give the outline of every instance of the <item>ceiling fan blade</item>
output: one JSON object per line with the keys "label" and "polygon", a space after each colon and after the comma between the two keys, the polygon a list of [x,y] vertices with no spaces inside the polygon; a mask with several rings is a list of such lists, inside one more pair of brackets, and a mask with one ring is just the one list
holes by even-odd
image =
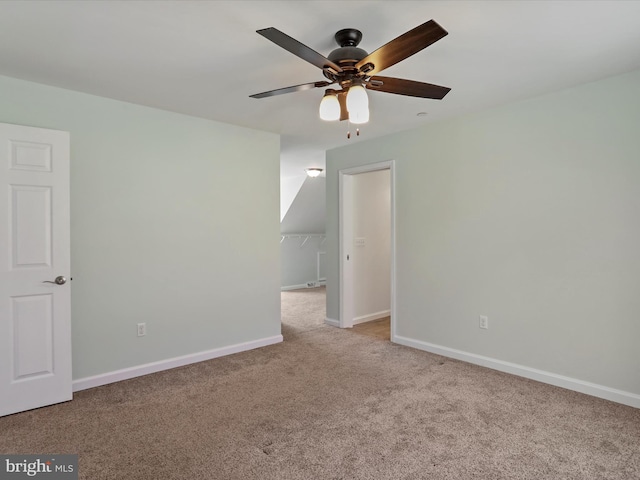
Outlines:
{"label": "ceiling fan blade", "polygon": [[314,50],[273,27],[262,29],[256,32],[279,46],[308,62],[323,70],[327,68],[334,73],[339,73],[343,71],[340,66],[330,60]]}
{"label": "ceiling fan blade", "polygon": [[452,89],[450,88],[432,84],[397,78],[378,76],[371,77],[366,89],[402,95],[440,100]]}
{"label": "ceiling fan blade", "polygon": [[290,93],[328,86],[332,82],[322,81],[314,82],[292,86],[273,90],[251,95],[249,97],[259,99],[283,94]]}
{"label": "ceiling fan blade", "polygon": [[401,61],[418,52],[442,38],[449,33],[433,20],[429,21],[407,32],[384,45],[361,60],[354,67],[361,69],[369,64],[373,66],[369,69],[365,68],[364,71],[369,75],[373,75]]}

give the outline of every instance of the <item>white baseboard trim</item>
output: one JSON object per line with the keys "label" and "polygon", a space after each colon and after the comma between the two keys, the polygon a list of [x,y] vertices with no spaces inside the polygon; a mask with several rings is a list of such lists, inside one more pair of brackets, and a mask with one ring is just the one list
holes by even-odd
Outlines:
{"label": "white baseboard trim", "polygon": [[260,339],[210,350],[168,359],[97,375],[74,380],[72,384],[73,391],[75,392],[133,378],[191,364],[262,347],[282,342],[283,338],[282,335],[277,335]]}
{"label": "white baseboard trim", "polygon": [[364,323],[380,319],[386,317],[390,316],[390,310],[386,310],[378,312],[362,316],[356,317],[353,320],[353,325]]}
{"label": "white baseboard trim", "polygon": [[340,328],[340,324],[338,320],[332,319],[328,317],[325,317],[325,324],[336,327]]}
{"label": "white baseboard trim", "polygon": [[541,370],[454,349],[425,342],[396,335],[393,340],[396,343],[474,364],[548,384],[575,391],[633,407],[640,408],[640,395],[580,380]]}
{"label": "white baseboard trim", "polygon": [[310,287],[307,283],[303,284],[296,285],[284,286],[281,287],[281,291],[299,290],[300,289],[315,288],[320,287],[326,285],[326,282],[321,280],[317,281],[311,281],[308,283],[315,283],[315,285]]}
{"label": "white baseboard trim", "polygon": [[298,285],[282,286],[281,289],[281,291],[285,291],[303,289],[307,288],[307,284],[300,284]]}

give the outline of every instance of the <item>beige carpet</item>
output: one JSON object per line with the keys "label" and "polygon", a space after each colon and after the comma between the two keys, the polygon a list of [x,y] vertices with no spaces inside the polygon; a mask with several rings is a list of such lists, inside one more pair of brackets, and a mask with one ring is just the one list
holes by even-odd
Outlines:
{"label": "beige carpet", "polygon": [[71,402],[0,419],[0,453],[79,453],[81,479],[223,479],[333,479],[488,479],[618,479],[640,479],[640,410],[628,407],[322,325],[322,290],[283,294],[285,343],[81,392]]}
{"label": "beige carpet", "polygon": [[323,327],[326,314],[326,288],[323,287],[281,292],[282,306],[282,310],[283,336],[293,335]]}

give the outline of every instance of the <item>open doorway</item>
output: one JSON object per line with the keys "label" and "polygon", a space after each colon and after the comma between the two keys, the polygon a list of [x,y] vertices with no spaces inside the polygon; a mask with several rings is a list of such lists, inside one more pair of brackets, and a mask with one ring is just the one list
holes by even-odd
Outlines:
{"label": "open doorway", "polygon": [[340,314],[340,328],[351,328],[379,338],[386,335],[389,340],[394,341],[395,332],[395,255],[394,162],[390,161],[341,170],[339,174]]}
{"label": "open doorway", "polygon": [[326,315],[326,292],[324,286],[326,282],[326,236],[325,232],[326,178],[321,175],[316,177],[308,177],[292,191],[285,192],[285,186],[290,187],[291,182],[284,180],[281,195],[292,197],[290,203],[282,202],[280,230],[281,312],[282,333],[285,340],[290,339],[293,335],[323,326]]}

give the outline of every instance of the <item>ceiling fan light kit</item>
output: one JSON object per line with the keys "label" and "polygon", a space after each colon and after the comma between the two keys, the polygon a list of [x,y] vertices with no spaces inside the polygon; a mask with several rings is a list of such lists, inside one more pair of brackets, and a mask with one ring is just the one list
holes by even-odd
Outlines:
{"label": "ceiling fan light kit", "polygon": [[297,56],[321,69],[327,80],[292,86],[251,95],[252,98],[263,98],[337,84],[341,89],[327,89],[320,103],[319,114],[321,119],[327,121],[345,120],[358,125],[368,122],[370,114],[366,89],[420,98],[441,99],[449,92],[451,88],[410,80],[377,76],[377,73],[409,57],[446,36],[449,33],[433,20],[429,21],[403,34],[369,54],[358,46],[362,38],[362,34],[359,30],[350,28],[338,31],[334,37],[339,46],[326,57],[273,27],[258,30],[257,33]]}
{"label": "ceiling fan light kit", "polygon": [[365,88],[360,81],[354,81],[348,89],[346,102],[347,104],[347,110],[349,114],[349,121],[352,123],[365,123],[368,121],[369,113],[369,103]]}
{"label": "ceiling fan light kit", "polygon": [[369,120],[370,114],[368,109],[360,111],[352,112],[349,113],[349,122],[357,125],[366,124]]}
{"label": "ceiling fan light kit", "polygon": [[336,90],[327,89],[321,101],[319,109],[319,115],[322,120],[329,121],[335,121],[340,119],[340,115],[341,109]]}

